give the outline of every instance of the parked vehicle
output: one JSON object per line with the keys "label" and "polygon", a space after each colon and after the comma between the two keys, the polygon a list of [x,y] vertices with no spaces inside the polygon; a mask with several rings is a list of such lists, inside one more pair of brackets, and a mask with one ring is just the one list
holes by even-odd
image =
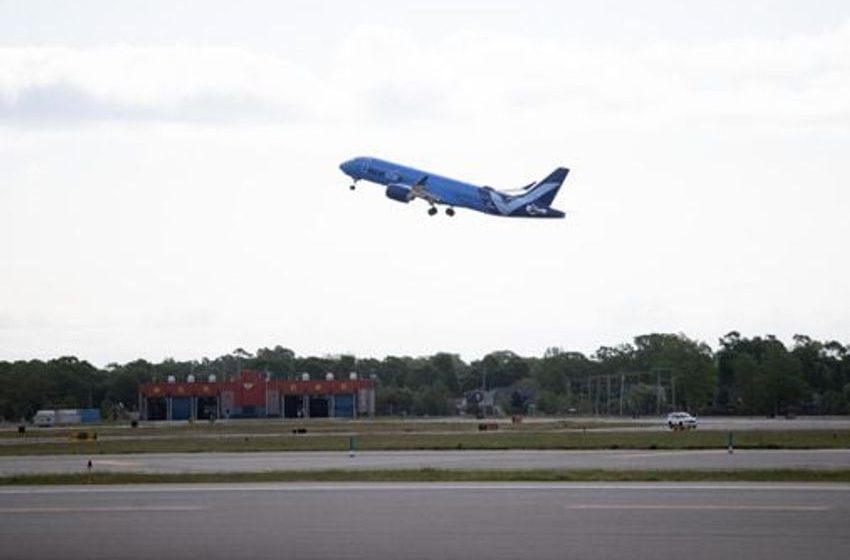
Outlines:
{"label": "parked vehicle", "polygon": [[90,409],[70,409],[48,410],[38,410],[33,418],[34,425],[38,427],[47,427],[65,425],[74,425],[100,422],[100,410],[92,408]]}
{"label": "parked vehicle", "polygon": [[74,425],[82,423],[82,418],[79,409],[60,409],[56,411],[56,417],[55,424],[60,425]]}
{"label": "parked vehicle", "polygon": [[33,418],[33,422],[35,426],[40,427],[50,427],[55,424],[56,416],[56,412],[53,410],[38,410]]}
{"label": "parked vehicle", "polygon": [[677,430],[688,430],[697,428],[697,418],[686,412],[673,412],[667,416],[667,424],[670,429]]}

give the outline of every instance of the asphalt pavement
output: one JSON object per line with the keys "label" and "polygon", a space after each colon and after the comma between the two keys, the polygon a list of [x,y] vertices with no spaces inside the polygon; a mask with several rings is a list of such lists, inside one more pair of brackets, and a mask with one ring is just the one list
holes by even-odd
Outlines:
{"label": "asphalt pavement", "polygon": [[109,486],[105,487],[0,487],[0,556],[22,560],[35,559],[250,559],[254,558],[343,559],[491,559],[638,558],[703,560],[720,558],[821,559],[850,559],[850,485],[752,484],[510,484],[459,483],[453,484],[298,484]]}
{"label": "asphalt pavement", "polygon": [[347,469],[419,469],[423,468],[468,470],[485,469],[602,469],[624,470],[643,469],[677,469],[700,470],[735,469],[850,469],[850,449],[829,450],[737,450],[731,454],[724,450],[663,451],[659,450],[606,450],[568,451],[559,450],[439,451],[359,452],[352,457],[346,452],[269,452],[96,455],[20,456],[0,457],[0,475],[35,473],[62,473],[85,472],[90,458],[96,471],[162,473],[254,472],[265,471]]}

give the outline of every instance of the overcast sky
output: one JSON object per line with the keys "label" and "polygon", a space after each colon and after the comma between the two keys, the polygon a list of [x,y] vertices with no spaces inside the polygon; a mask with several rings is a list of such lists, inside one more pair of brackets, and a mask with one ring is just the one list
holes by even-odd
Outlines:
{"label": "overcast sky", "polygon": [[[733,328],[748,336],[774,334],[788,342],[795,332],[850,343],[850,4],[844,1],[428,2],[0,1],[0,359],[48,358],[72,354],[100,365],[134,359],[190,359],[279,344],[303,354],[422,355],[449,350],[472,360],[499,348],[537,356],[551,345],[589,353],[649,332],[680,332],[713,345]],[[337,164],[356,155],[372,155],[496,188],[514,188],[542,178],[559,165],[572,170],[554,205],[568,212],[565,220],[502,219],[462,210],[454,217],[428,217],[424,202],[405,205],[387,199],[379,186],[364,184],[353,194]]]}

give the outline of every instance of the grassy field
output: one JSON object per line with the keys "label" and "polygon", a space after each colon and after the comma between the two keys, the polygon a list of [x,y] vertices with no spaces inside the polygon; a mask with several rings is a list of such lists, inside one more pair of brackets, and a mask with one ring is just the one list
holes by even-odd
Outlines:
{"label": "grassy field", "polygon": [[25,475],[0,477],[0,485],[103,484],[202,483],[322,482],[601,482],[605,481],[620,482],[729,482],[738,481],[761,482],[799,482],[850,483],[850,470],[793,470],[789,469],[706,471],[678,470],[644,470],[630,471],[596,470],[524,470],[518,471],[417,469],[413,470],[380,470],[358,471],[335,470],[319,471],[280,471],[253,473],[157,474],[113,473]]}
{"label": "grassy field", "polygon": [[[473,420],[416,419],[358,420],[313,419],[308,421],[300,420],[252,420],[222,421],[212,423],[204,421],[175,423],[151,422],[142,423],[138,428],[131,428],[126,424],[107,424],[47,429],[28,426],[25,434],[20,434],[12,427],[0,431],[0,440],[34,440],[66,438],[79,431],[95,431],[102,437],[159,437],[229,435],[282,435],[291,434],[293,430],[302,429],[314,434],[426,433],[477,433],[479,421]],[[658,424],[650,423],[622,421],[567,420],[557,419],[514,424],[507,421],[499,422],[499,430],[514,432],[538,432],[605,429],[652,426]]]}
{"label": "grassy field", "polygon": [[[279,451],[340,451],[348,449],[350,437],[355,437],[357,450],[440,450],[565,449],[719,449],[727,447],[727,432],[700,430],[689,432],[645,431],[542,430],[536,431],[526,428],[486,432],[470,431],[468,427],[454,431],[424,432],[397,430],[384,432],[374,429],[347,433],[323,433],[311,424],[306,434],[280,433],[265,433],[246,435],[231,432],[186,434],[162,432],[156,437],[145,437],[141,431],[131,434],[139,437],[112,439],[100,438],[96,441],[73,441],[67,436],[53,439],[25,438],[4,441],[0,447],[0,455],[95,454]],[[745,431],[734,433],[735,448],[743,449],[791,449],[850,448],[850,430],[826,431],[799,430],[795,431]]]}

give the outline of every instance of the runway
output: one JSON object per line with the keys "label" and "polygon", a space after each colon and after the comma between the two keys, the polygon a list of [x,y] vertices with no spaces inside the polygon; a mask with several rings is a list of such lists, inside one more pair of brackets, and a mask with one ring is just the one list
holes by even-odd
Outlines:
{"label": "runway", "polygon": [[75,487],[13,487],[0,489],[0,548],[4,557],[20,559],[184,559],[281,558],[410,559],[437,558],[477,559],[646,558],[688,560],[725,558],[842,559],[850,557],[850,485],[752,484],[456,484],[286,484]]}
{"label": "runway", "polygon": [[278,470],[375,469],[419,469],[423,468],[471,470],[480,469],[677,469],[700,470],[739,469],[850,469],[850,449],[830,450],[737,450],[731,455],[725,450],[662,451],[641,450],[591,451],[449,451],[360,452],[351,458],[347,452],[188,453],[162,454],[28,456],[0,457],[0,476],[13,474],[85,472],[90,458],[96,471],[162,473],[254,472]]}

